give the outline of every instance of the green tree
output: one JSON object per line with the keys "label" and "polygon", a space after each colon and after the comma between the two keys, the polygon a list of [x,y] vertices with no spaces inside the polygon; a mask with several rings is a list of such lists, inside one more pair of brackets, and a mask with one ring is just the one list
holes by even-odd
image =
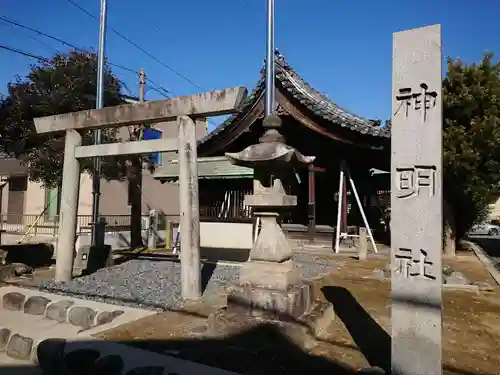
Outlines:
{"label": "green tree", "polygon": [[486,53],[480,63],[467,65],[460,60],[448,59],[448,71],[443,83],[443,136],[444,200],[446,251],[453,255],[456,240],[460,239],[472,225],[485,219],[489,211],[489,204],[493,203],[500,194],[500,63],[494,61],[492,53]]}
{"label": "green tree", "polygon": [[[36,133],[33,118],[95,108],[96,100],[96,84],[97,58],[95,54],[90,52],[70,52],[66,54],[57,54],[51,59],[32,66],[27,76],[23,79],[19,78],[8,86],[8,95],[0,100],[0,151],[17,158],[27,167],[30,181],[39,182],[48,187],[57,187],[61,184],[64,147],[64,134],[41,135]],[[129,157],[107,157],[102,159],[102,176],[108,180],[123,180],[130,176],[129,170],[133,160]],[[119,81],[106,63],[104,77],[104,106],[110,106],[123,104]],[[116,129],[108,129],[103,132],[103,143],[121,140]],[[91,174],[93,170],[93,159],[83,159],[81,168]],[[83,144],[93,144],[92,132],[88,132],[83,135]],[[142,246],[140,228],[131,228],[131,232],[140,232],[133,238],[139,238]],[[141,199],[132,201],[132,205],[138,206],[140,211]],[[138,133],[134,128],[130,134]],[[140,223],[140,218],[134,221]]]}

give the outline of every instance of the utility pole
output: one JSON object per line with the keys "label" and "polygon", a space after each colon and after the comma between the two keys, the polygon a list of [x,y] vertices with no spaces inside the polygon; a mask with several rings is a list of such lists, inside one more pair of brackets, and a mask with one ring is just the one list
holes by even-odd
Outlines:
{"label": "utility pole", "polygon": [[[128,177],[128,188],[130,203],[130,243],[132,248],[135,248],[143,246],[142,236],[141,231],[142,227],[141,223],[142,211],[142,158],[138,155],[131,155]],[[139,99],[140,103],[144,103],[145,99],[145,93],[146,79],[144,69],[141,67],[139,75]],[[130,130],[131,140],[136,141],[143,139],[144,131],[143,126],[137,125]]]}
{"label": "utility pole", "polygon": [[[100,23],[99,32],[98,55],[97,78],[96,109],[103,108],[104,104],[103,96],[104,90],[104,71],[105,49],[106,26],[107,16],[107,0],[101,0],[100,7]],[[99,213],[100,184],[101,166],[101,158],[97,156],[94,160],[93,187],[92,227],[91,238],[91,244],[96,246],[96,232]],[[100,128],[94,132],[94,144],[100,144],[102,141],[102,134]]]}
{"label": "utility pole", "polygon": [[144,68],[141,68],[139,78],[140,76],[139,84],[140,88],[139,93],[139,97],[140,103],[144,103],[145,97],[145,73]]}

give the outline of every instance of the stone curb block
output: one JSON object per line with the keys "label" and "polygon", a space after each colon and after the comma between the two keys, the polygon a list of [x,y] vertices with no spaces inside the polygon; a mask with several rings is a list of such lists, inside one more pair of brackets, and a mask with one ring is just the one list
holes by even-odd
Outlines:
{"label": "stone curb block", "polygon": [[2,308],[6,310],[15,311],[21,311],[26,314],[42,316],[60,323],[69,323],[84,329],[88,329],[109,323],[119,316],[123,314],[124,310],[102,311],[98,311],[89,307],[76,305],[72,300],[63,300],[53,301],[43,296],[38,295],[26,296],[22,293],[16,292],[8,292],[2,298]]}
{"label": "stone curb block", "polygon": [[10,336],[10,338],[6,348],[6,353],[9,357],[21,360],[30,360],[32,352],[34,345],[34,341],[32,338],[20,335],[20,334],[15,333]]}
{"label": "stone curb block", "polygon": [[42,296],[32,296],[28,298],[27,298],[25,303],[24,304],[24,310],[23,310],[25,314],[36,315],[45,315],[46,310],[47,306],[51,301],[47,298]]}
{"label": "stone curb block", "polygon": [[11,331],[9,329],[5,328],[1,328],[0,331],[0,352],[3,351],[5,351],[5,349],[7,346],[9,339],[11,335]]}
{"label": "stone curb block", "polygon": [[18,311],[22,310],[24,305],[25,299],[25,298],[24,294],[17,292],[11,292],[5,294],[2,299],[2,308],[7,310]]}
{"label": "stone curb block", "polygon": [[60,323],[65,323],[67,320],[67,316],[69,308],[73,306],[75,302],[68,300],[58,300],[60,301],[55,301],[48,304],[45,315],[45,317],[49,319],[54,320]]}

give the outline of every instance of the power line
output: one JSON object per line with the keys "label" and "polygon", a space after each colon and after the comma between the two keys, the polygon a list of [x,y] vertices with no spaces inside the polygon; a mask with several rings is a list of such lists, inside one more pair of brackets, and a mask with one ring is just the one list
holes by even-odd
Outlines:
{"label": "power line", "polygon": [[[78,51],[87,52],[83,49],[71,43],[42,31],[22,24],[6,17],[0,16],[0,20],[12,25],[28,30],[37,34],[51,39]],[[132,41],[115,30],[111,30],[123,38],[160,63],[173,72],[204,91],[208,91],[207,90],[193,82],[188,78],[177,72],[150,54]],[[151,78],[146,77],[146,81],[150,84],[148,86],[153,90],[157,92],[165,98],[171,98],[170,94],[176,95],[171,91],[154,82]],[[45,62],[49,62],[50,60],[44,57],[39,56],[10,47],[4,45],[2,48]],[[114,63],[108,61],[109,65],[133,73],[138,76],[140,74],[136,70]],[[66,0],[68,1],[79,9],[93,18],[98,20],[95,16],[71,0]],[[132,92],[123,81],[118,79],[122,84],[127,92]],[[210,124],[217,126],[212,120],[207,119]]]}
{"label": "power line", "polygon": [[[114,33],[124,40],[138,49],[152,59],[176,75],[195,86],[203,91],[208,91],[181,73],[177,71],[159,59],[139,45],[115,29],[114,28],[110,28]],[[86,14],[91,17],[98,21],[99,21],[98,17],[94,15],[81,6],[73,0],[65,0]]]}
{"label": "power line", "polygon": [[25,34],[27,35],[25,36],[45,47],[45,49],[51,53],[54,53],[54,50],[56,53],[60,52],[58,49],[41,40],[40,39],[30,35]]}
{"label": "power line", "polygon": [[19,23],[11,19],[7,18],[3,16],[0,16],[0,20],[1,20],[12,25],[28,30],[37,34],[51,39],[67,46],[72,48],[76,50],[82,50],[82,49],[75,45],[65,41],[61,39],[45,33],[41,31]]}
{"label": "power line", "polygon": [[[14,53],[35,59],[42,62],[50,62],[50,59],[28,52],[12,47],[6,45],[0,44],[0,49],[7,50]],[[154,85],[150,79],[146,78],[147,81],[149,81],[149,85],[153,90],[158,92],[166,98],[171,98],[168,93],[171,93],[175,95],[174,93],[161,87],[159,88]],[[132,92],[122,80],[118,80],[124,87],[130,94]],[[207,122],[211,123],[212,125],[217,126],[211,119],[207,119]]]}
{"label": "power line", "polygon": [[130,89],[125,82],[121,81],[121,83],[124,88],[128,93],[131,96],[135,96],[135,95],[131,89],[130,91]]}
{"label": "power line", "polygon": [[6,45],[0,44],[0,48],[6,50],[28,57],[33,58],[39,61],[45,62],[49,62],[50,60],[47,58],[40,56],[27,52],[11,47]]}
{"label": "power line", "polygon": [[[73,49],[77,51],[83,52],[87,52],[83,48],[79,47],[74,44],[54,36],[46,33],[38,29],[33,28],[25,25],[13,20],[3,16],[0,16],[0,20],[11,25],[27,30],[42,36],[46,37]],[[147,78],[147,79],[152,87],[151,88],[161,94],[165,97],[170,97],[166,93],[170,92],[169,90],[156,83],[151,79]],[[109,65],[113,66],[120,69],[130,72],[138,76],[139,72],[133,69],[108,61]],[[42,61],[49,61],[47,58],[42,58],[46,60],[39,60]],[[126,87],[125,87],[127,91],[131,91]],[[124,84],[124,82],[120,80],[121,83]],[[29,52],[26,56],[30,55]],[[30,56],[36,58],[38,57]]]}
{"label": "power line", "polygon": [[[157,92],[163,96],[167,98],[168,98],[172,97],[167,93],[169,91],[163,91],[162,88],[158,88],[151,85],[151,83],[150,82],[151,89]],[[148,80],[146,77],[146,81]]]}

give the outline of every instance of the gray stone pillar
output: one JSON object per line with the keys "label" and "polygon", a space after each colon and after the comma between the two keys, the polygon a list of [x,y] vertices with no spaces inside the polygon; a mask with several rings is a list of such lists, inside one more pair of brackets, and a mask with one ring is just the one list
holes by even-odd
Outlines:
{"label": "gray stone pillar", "polygon": [[105,243],[105,237],[106,225],[107,225],[106,221],[104,217],[99,217],[97,223],[95,224],[96,226],[95,234],[96,236],[96,245],[99,247],[103,247]]}
{"label": "gray stone pillar", "polygon": [[442,369],[442,161],[442,57],[440,24],[396,33],[393,37],[393,90],[391,152],[391,255],[392,289],[392,374],[405,375],[442,375]]}
{"label": "gray stone pillar", "polygon": [[187,300],[197,299],[201,297],[200,241],[199,203],[198,188],[197,159],[197,145],[195,135],[195,122],[188,116],[179,116],[178,121],[179,174],[180,228],[181,248],[180,252],[181,268],[181,285],[182,297]]}
{"label": "gray stone pillar", "polygon": [[75,130],[66,130],[63,170],[59,228],[59,233],[57,245],[56,266],[56,270],[55,277],[56,281],[70,281],[72,278],[72,274],[75,252],[76,232],[78,208],[78,204],[80,180],[80,163],[74,156],[74,151],[75,147],[80,146],[82,141],[81,135]]}
{"label": "gray stone pillar", "polygon": [[365,260],[367,259],[368,247],[368,242],[367,229],[363,227],[359,227],[359,239],[358,260]]}
{"label": "gray stone pillar", "polygon": [[153,209],[149,213],[148,237],[148,248],[151,249],[156,249],[157,247],[157,242],[158,222],[159,216],[157,211]]}

